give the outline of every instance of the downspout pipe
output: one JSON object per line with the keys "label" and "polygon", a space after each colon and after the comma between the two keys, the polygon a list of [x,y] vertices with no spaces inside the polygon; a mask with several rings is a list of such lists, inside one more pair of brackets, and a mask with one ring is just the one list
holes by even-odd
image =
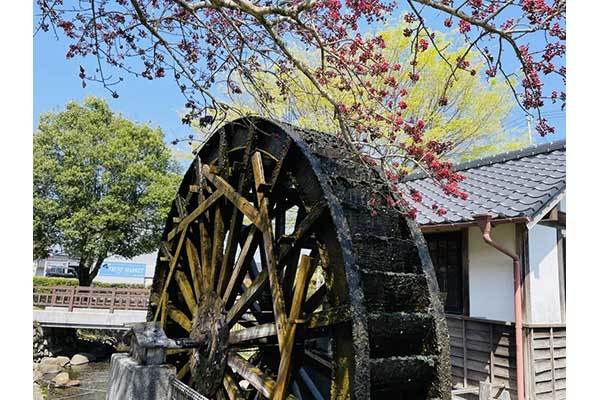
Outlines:
{"label": "downspout pipe", "polygon": [[524,379],[523,339],[522,332],[522,294],[521,271],[521,264],[519,256],[513,252],[503,247],[494,241],[491,236],[491,221],[494,215],[488,214],[481,214],[473,216],[481,231],[483,240],[490,246],[496,249],[509,257],[513,259],[514,287],[514,303],[515,325],[517,376],[517,400],[525,400]]}

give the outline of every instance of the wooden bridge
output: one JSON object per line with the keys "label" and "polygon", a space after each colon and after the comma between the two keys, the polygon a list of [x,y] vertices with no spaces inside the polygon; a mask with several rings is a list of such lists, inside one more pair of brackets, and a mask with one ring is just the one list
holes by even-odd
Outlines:
{"label": "wooden bridge", "polygon": [[101,288],[74,286],[57,286],[53,287],[33,286],[33,320],[38,322],[44,327],[80,328],[97,329],[126,329],[129,324],[146,321],[146,316],[150,291],[146,289],[116,288]]}

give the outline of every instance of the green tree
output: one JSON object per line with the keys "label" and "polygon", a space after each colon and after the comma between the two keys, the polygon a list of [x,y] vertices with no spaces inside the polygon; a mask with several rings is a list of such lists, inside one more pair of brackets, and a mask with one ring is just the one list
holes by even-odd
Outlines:
{"label": "green tree", "polygon": [[[476,73],[487,68],[483,60],[470,58],[465,65],[454,72],[455,78],[446,91],[447,105],[439,104],[447,82],[450,69],[465,52],[465,48],[452,47],[452,36],[444,40],[442,32],[435,32],[437,46],[447,49],[445,61],[433,47],[421,51],[415,69],[420,78],[415,82],[408,76],[414,71],[406,60],[410,60],[415,38],[403,35],[405,24],[386,29],[378,34],[385,40],[385,55],[387,60],[403,63],[403,68],[391,74],[408,93],[400,98],[390,98],[399,108],[408,107],[403,111],[404,119],[421,119],[427,122],[426,139],[451,140],[454,145],[444,156],[457,161],[464,161],[521,147],[527,143],[525,132],[507,131],[503,126],[503,122],[517,105],[510,88],[502,78],[489,78],[487,83]],[[244,95],[236,97],[236,107],[250,113],[257,113],[300,125],[302,127],[326,132],[336,128],[333,106],[318,92],[307,78],[296,71],[283,71],[264,72],[251,77],[254,84],[250,84],[249,79],[237,75],[237,82],[245,88]],[[327,87],[338,103],[351,103],[352,92],[337,89],[335,82]],[[298,50],[294,53],[315,70],[319,67],[318,54],[308,54]],[[382,78],[375,81],[374,88],[378,90],[386,89]],[[286,81],[291,88],[282,93],[280,81]],[[385,130],[386,124],[382,122],[381,127]]]}
{"label": "green tree", "polygon": [[95,277],[104,259],[111,254],[131,257],[155,250],[159,242],[161,231],[179,180],[179,170],[163,140],[162,130],[133,122],[113,113],[103,99],[86,98],[82,105],[70,101],[63,112],[45,114],[41,116],[37,132],[33,136],[34,247],[39,255],[58,245],[71,255],[79,257],[78,277],[81,285],[89,285]]}

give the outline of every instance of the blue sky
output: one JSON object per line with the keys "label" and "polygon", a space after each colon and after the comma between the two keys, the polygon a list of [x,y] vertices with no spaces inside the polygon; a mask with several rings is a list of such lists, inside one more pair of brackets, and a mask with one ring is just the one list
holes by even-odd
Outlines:
{"label": "blue sky", "polygon": [[[181,123],[185,100],[173,80],[168,78],[149,81],[137,78],[122,72],[125,81],[115,87],[119,94],[119,99],[113,99],[105,89],[93,82],[88,82],[87,87],[83,88],[78,77],[80,64],[90,71],[95,67],[92,58],[84,59],[76,58],[68,60],[65,58],[68,42],[63,38],[57,39],[53,34],[40,32],[33,39],[34,61],[34,107],[33,124],[35,130],[41,113],[61,110],[69,100],[81,101],[85,96],[94,95],[106,98],[113,110],[129,118],[139,122],[147,122],[154,126],[160,126],[165,133],[167,140],[186,137],[194,131],[188,126]],[[538,143],[565,138],[565,116],[558,106],[548,105],[544,111],[545,115],[551,124],[557,128],[557,134],[542,138],[534,133],[534,141]],[[516,107],[505,122],[507,128],[527,129],[527,122],[523,112]],[[564,90],[560,81],[550,82],[549,90]],[[186,150],[184,145],[179,145],[181,150]],[[430,15],[434,20],[436,15]]]}

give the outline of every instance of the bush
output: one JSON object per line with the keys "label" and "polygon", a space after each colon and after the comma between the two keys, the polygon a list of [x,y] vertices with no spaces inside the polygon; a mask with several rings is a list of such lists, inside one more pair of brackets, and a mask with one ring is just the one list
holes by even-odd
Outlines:
{"label": "bush", "polygon": [[[54,286],[79,286],[78,280],[74,278],[46,277],[41,276],[33,276],[33,286],[43,286],[47,287]],[[143,284],[114,283],[93,282],[91,286],[99,288],[144,288]]]}

